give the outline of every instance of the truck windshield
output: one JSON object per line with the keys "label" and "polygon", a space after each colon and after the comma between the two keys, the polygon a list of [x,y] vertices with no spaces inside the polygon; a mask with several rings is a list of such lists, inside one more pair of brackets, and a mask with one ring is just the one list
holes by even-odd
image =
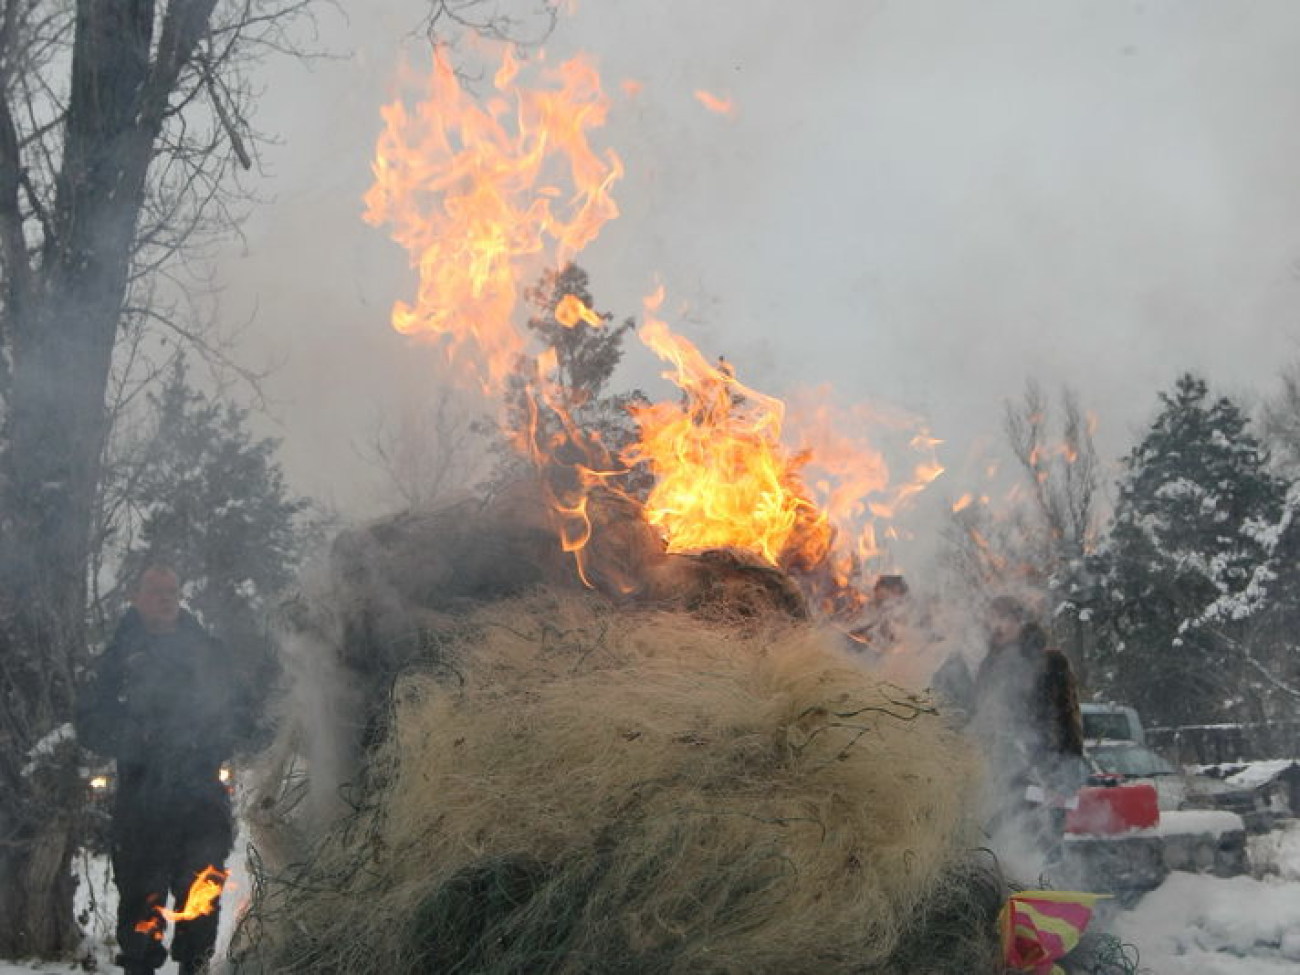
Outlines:
{"label": "truck windshield", "polygon": [[1121,712],[1084,712],[1082,716],[1084,738],[1091,739],[1133,740],[1134,735],[1127,715]]}
{"label": "truck windshield", "polygon": [[1097,746],[1090,750],[1090,754],[1097,766],[1104,772],[1130,776],[1151,776],[1173,774],[1177,772],[1172,765],[1159,755],[1140,745]]}

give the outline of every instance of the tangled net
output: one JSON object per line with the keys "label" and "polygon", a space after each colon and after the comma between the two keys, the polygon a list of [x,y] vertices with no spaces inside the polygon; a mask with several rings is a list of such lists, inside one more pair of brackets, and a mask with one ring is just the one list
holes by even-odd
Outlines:
{"label": "tangled net", "polygon": [[427,973],[915,973],[975,975],[1000,972],[995,919],[1004,892],[993,860],[978,850],[975,761],[967,746],[946,728],[927,699],[875,681],[804,623],[777,620],[726,626],[681,614],[617,608],[597,597],[542,593],[489,606],[421,637],[429,652],[394,684],[385,736],[369,755],[349,814],[318,835],[293,836],[294,812],[281,809],[283,864],[262,871],[234,951],[239,971],[336,975]]}

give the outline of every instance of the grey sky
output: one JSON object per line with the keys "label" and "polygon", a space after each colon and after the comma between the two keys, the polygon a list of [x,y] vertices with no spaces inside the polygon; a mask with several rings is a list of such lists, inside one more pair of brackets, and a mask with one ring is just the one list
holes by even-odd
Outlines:
{"label": "grey sky", "polygon": [[[629,172],[615,192],[624,213],[583,256],[600,308],[633,315],[658,275],[668,292],[669,322],[709,354],[725,353],[748,383],[781,396],[797,386],[830,382],[844,400],[879,400],[926,413],[954,475],[935,489],[961,494],[965,457],[998,433],[1003,403],[1033,374],[1049,389],[1068,381],[1099,418],[1099,441],[1108,458],[1125,449],[1181,369],[1201,370],[1223,392],[1265,392],[1300,346],[1300,6],[1290,0],[1077,0],[818,0],[804,4],[763,0],[584,0],[548,45],[553,58],[585,49],[595,55],[610,92],[626,77],[646,86],[635,100],[616,94],[610,124],[596,141],[617,148]],[[359,511],[372,502],[370,477],[353,450],[382,404],[425,383],[422,356],[386,326],[389,304],[409,291],[402,252],[359,218],[374,138],[406,32],[419,21],[420,0],[349,2],[350,26],[326,23],[326,39],[353,57],[312,67],[277,66],[259,122],[284,140],[267,154],[271,203],[250,216],[245,243],[222,262],[229,316],[257,315],[248,354],[284,359],[270,390],[279,399],[290,472],[300,488]],[[638,344],[630,347],[626,382],[647,384],[659,366]],[[709,114],[692,97],[697,88],[735,99],[735,116]]]}

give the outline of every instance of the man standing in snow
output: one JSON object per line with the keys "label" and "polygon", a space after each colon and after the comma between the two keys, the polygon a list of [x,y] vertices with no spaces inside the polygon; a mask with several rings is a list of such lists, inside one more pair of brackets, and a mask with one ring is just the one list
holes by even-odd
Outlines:
{"label": "man standing in snow", "polygon": [[[229,656],[192,615],[180,608],[180,579],[171,568],[154,563],[141,572],[128,610],[104,653],[93,662],[79,695],[76,724],[80,742],[91,750],[117,760],[116,792],[112,814],[112,863],[119,896],[117,934],[120,952],[117,961],[128,975],[149,975],[165,962],[166,907],[169,892],[175,899],[174,912],[181,912],[198,875],[215,878],[218,892],[224,861],[234,842],[230,796],[219,772],[252,721]],[[176,921],[171,951],[182,975],[204,972],[214,947],[218,923],[217,900],[206,914]]]}
{"label": "man standing in snow", "polygon": [[[988,651],[974,678],[971,730],[986,746],[990,767],[992,793],[1002,805],[994,821],[1025,806],[1027,790],[1034,785],[1047,796],[1069,796],[1081,785],[1084,776],[1082,727],[1076,682],[1066,656],[1048,646],[1047,635],[1022,602],[1008,595],[992,599],[987,612]],[[1063,823],[1063,811],[1052,814],[1054,839],[1059,837]]]}

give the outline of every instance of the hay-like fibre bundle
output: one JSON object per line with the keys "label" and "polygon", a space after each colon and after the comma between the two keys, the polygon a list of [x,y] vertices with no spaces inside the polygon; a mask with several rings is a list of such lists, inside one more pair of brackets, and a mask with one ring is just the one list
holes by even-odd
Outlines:
{"label": "hay-like fibre bundle", "polygon": [[[307,875],[294,877],[295,898],[265,933],[277,947],[271,970],[329,972],[694,972],[975,971],[992,949],[992,928],[973,906],[977,760],[922,699],[876,681],[804,623],[759,630],[706,624],[680,614],[616,610],[600,599],[544,594],[492,606],[466,621],[452,655],[457,680],[412,672],[395,689],[392,731],[371,766],[376,782],[370,811],[331,838]],[[942,913],[952,945],[917,948],[918,932]],[[969,956],[960,968],[908,962],[933,950],[958,950]]]}

